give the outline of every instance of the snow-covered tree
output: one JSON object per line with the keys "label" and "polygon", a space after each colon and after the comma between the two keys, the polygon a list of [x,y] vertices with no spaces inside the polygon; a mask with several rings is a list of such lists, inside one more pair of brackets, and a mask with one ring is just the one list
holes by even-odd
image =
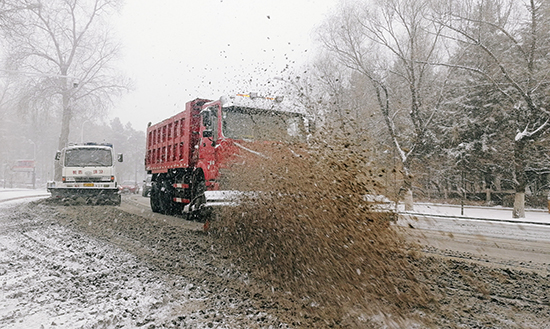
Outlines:
{"label": "snow-covered tree", "polygon": [[[127,84],[111,65],[118,55],[119,45],[114,41],[109,28],[108,20],[120,5],[120,0],[7,0],[2,2],[3,7],[11,10],[2,16],[1,25],[5,38],[8,56],[7,69],[17,75],[27,77],[21,89],[21,108],[60,112],[61,122],[61,129],[58,146],[60,150],[68,143],[71,120],[84,111],[87,115],[100,114],[111,104],[112,97],[125,89]],[[56,177],[60,174],[56,169]]]}
{"label": "snow-covered tree", "polygon": [[440,87],[446,84],[429,63],[435,60],[438,55],[439,30],[426,17],[430,11],[430,1],[418,0],[383,0],[381,1],[360,1],[353,3],[343,3],[340,11],[333,17],[329,17],[321,32],[321,40],[325,48],[332,53],[341,64],[362,76],[370,84],[369,89],[372,98],[377,100],[377,106],[383,118],[391,142],[400,161],[404,176],[405,206],[408,211],[413,208],[413,165],[423,153],[430,152],[431,144],[430,125],[434,116],[438,110]]}
{"label": "snow-covered tree", "polygon": [[[508,133],[508,143],[513,146],[513,154],[515,193],[513,217],[524,217],[525,192],[527,184],[528,150],[530,143],[540,140],[550,129],[550,112],[548,108],[550,85],[550,27],[548,23],[549,5],[548,1],[538,0],[456,0],[440,4],[437,22],[446,28],[448,38],[456,41],[457,54],[455,58],[469,58],[468,60],[451,62],[447,66],[470,72],[476,79],[473,84],[489,86],[492,91],[488,93],[484,105],[482,99],[478,107],[480,111],[501,111],[496,117],[504,117],[507,124],[495,126],[495,130],[501,130],[509,126],[515,130]],[[494,91],[499,93],[498,107],[490,106],[494,98]]]}

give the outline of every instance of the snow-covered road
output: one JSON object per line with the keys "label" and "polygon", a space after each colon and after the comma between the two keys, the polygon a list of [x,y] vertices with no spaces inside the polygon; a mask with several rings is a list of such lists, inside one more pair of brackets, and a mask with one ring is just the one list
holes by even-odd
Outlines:
{"label": "snow-covered road", "polygon": [[[0,328],[7,328],[213,328],[274,328],[329,327],[331,313],[317,305],[257,280],[246,271],[250,266],[241,267],[231,253],[226,250],[210,235],[203,232],[201,223],[188,222],[180,218],[150,213],[146,198],[136,195],[125,196],[121,207],[103,206],[58,206],[50,200],[28,203],[24,196],[45,197],[48,193],[32,190],[0,191]],[[523,225],[535,229],[518,229],[518,224],[448,218],[433,219],[419,216],[400,228],[416,242],[428,241],[422,252],[435,258],[412,258],[425,273],[417,276],[442,294],[439,309],[425,315],[427,320],[433,319],[436,328],[448,325],[471,327],[479,323],[501,327],[545,328],[549,318],[547,291],[550,256],[547,242],[520,241],[479,237],[479,231],[493,232],[497,229],[524,234],[541,231],[534,225]],[[354,310],[340,310],[346,319],[356,319],[356,328],[363,328],[368,318],[358,317]],[[470,230],[474,233],[446,233],[446,229]],[[484,300],[473,309],[470,302],[475,298]],[[444,209],[430,206],[429,211],[442,213]],[[488,288],[478,293],[479,282]],[[540,270],[542,275],[534,274],[533,270]],[[502,265],[503,271],[492,269]]]}
{"label": "snow-covered road", "polygon": [[[48,202],[40,203],[26,202],[33,199],[19,199],[0,203],[0,328],[57,328],[240,328],[289,327],[277,316],[287,317],[275,307],[265,307],[274,294],[266,287],[255,287],[246,273],[241,273],[228,257],[221,257],[209,236],[179,223],[131,214],[119,207],[107,206],[49,206]],[[4,193],[11,198],[34,194],[29,191],[12,191]],[[266,298],[249,298],[260,294]]]}
{"label": "snow-covered road", "polygon": [[[415,203],[413,212],[405,212],[402,204],[399,205],[398,209],[400,213],[408,215],[416,215],[429,214],[453,217],[457,219],[482,218],[487,219],[494,219],[498,221],[512,221],[538,223],[550,225],[550,214],[547,210],[537,209],[527,209],[525,218],[516,219],[512,218],[512,209],[498,206],[493,207],[465,206],[463,208],[459,205],[434,204],[426,203]],[[5,202],[24,199],[44,198],[51,196],[45,189],[4,189],[0,188],[0,202]],[[148,204],[148,199],[144,202]]]}
{"label": "snow-covered road", "polygon": [[28,200],[32,199],[45,198],[51,195],[44,189],[13,189],[9,188],[5,189],[0,187],[0,203],[11,202],[22,200]]}
{"label": "snow-covered road", "polygon": [[525,218],[512,218],[512,209],[499,207],[481,207],[465,206],[461,215],[461,206],[426,204],[415,204],[414,212],[407,212],[401,211],[397,225],[401,227],[410,240],[424,246],[425,252],[454,256],[457,252],[467,254],[469,258],[506,266],[524,267],[529,266],[547,273],[550,269],[550,215],[547,210],[527,209]]}

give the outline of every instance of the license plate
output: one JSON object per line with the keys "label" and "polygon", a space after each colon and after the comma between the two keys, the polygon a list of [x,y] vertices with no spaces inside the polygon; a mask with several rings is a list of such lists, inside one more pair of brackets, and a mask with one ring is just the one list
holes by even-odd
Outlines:
{"label": "license plate", "polygon": [[92,183],[84,183],[83,186],[86,187],[94,187],[94,184]]}

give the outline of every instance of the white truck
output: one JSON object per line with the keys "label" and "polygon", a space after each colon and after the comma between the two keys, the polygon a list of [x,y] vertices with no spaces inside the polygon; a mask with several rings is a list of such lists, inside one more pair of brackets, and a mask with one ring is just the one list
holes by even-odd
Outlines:
{"label": "white truck", "polygon": [[[73,199],[82,198],[88,203],[92,203],[97,204],[101,203],[119,205],[121,202],[115,169],[115,154],[112,144],[104,143],[87,143],[83,144],[71,144],[57,153],[55,159],[61,169],[61,180],[50,181],[47,185],[47,190],[51,193],[53,198],[69,198]],[[122,154],[118,154],[116,158],[118,162],[122,162],[123,158]]]}

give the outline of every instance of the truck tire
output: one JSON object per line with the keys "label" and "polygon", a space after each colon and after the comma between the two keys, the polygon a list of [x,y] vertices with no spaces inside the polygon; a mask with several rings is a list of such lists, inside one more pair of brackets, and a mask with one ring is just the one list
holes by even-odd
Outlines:
{"label": "truck tire", "polygon": [[203,171],[198,169],[193,176],[192,183],[192,195],[191,208],[194,210],[189,214],[190,219],[197,221],[205,221],[204,211],[203,206],[206,202],[206,198],[204,193],[206,190],[206,182]]}
{"label": "truck tire", "polygon": [[172,183],[167,179],[165,179],[160,182],[160,190],[159,192],[160,196],[159,200],[160,206],[160,212],[167,215],[171,215],[175,213],[173,198],[174,193]]}
{"label": "truck tire", "polygon": [[116,206],[120,206],[121,204],[121,196],[120,194],[116,194],[114,198],[114,205]]}
{"label": "truck tire", "polygon": [[156,213],[160,213],[161,211],[160,202],[159,197],[160,199],[160,189],[157,182],[153,180],[150,195],[150,200],[151,210]]}

